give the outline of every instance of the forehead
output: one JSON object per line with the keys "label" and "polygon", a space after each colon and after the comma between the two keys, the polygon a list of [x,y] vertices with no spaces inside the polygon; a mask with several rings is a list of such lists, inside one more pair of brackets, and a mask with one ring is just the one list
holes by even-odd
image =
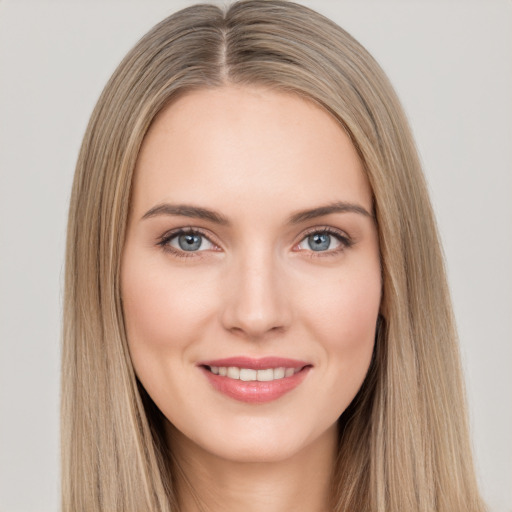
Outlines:
{"label": "forehead", "polygon": [[160,201],[190,201],[208,206],[223,199],[225,208],[242,203],[247,209],[252,203],[257,207],[277,206],[286,203],[289,208],[315,206],[317,202],[332,202],[342,200],[359,201],[366,209],[371,210],[371,192],[358,155],[348,136],[338,122],[320,107],[293,94],[274,91],[265,88],[225,86],[220,88],[195,90],[184,95],[163,110],[154,121],[144,140],[136,166],[134,189],[134,207],[148,208]]}

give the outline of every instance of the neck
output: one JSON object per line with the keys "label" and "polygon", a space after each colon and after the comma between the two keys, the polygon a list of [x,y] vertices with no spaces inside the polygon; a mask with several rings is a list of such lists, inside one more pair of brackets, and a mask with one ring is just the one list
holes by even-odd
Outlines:
{"label": "neck", "polygon": [[283,460],[267,462],[236,461],[224,459],[202,449],[171,426],[167,430],[174,461],[177,492],[181,512],[252,512],[264,510],[268,512],[281,512],[285,510],[308,510],[308,512],[327,512],[330,508],[331,482],[337,447],[337,438],[335,425],[321,437],[292,456]]}

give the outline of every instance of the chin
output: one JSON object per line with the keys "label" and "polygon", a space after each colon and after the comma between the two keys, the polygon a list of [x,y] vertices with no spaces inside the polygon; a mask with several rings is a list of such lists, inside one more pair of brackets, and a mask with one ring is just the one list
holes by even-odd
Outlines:
{"label": "chin", "polygon": [[297,422],[275,421],[268,418],[251,419],[243,418],[230,428],[225,428],[225,425],[212,425],[206,436],[204,430],[187,432],[186,428],[181,427],[180,431],[175,427],[171,427],[173,431],[172,437],[175,447],[186,445],[198,454],[207,454],[215,458],[238,463],[275,463],[293,460],[295,456],[302,455],[312,449],[317,450],[320,445],[334,452],[337,440],[337,424],[330,425],[325,429],[321,431],[297,428]]}

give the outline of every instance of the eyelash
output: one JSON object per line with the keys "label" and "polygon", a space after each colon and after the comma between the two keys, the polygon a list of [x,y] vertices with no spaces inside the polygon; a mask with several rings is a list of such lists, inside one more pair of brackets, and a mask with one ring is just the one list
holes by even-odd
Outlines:
{"label": "eyelash", "polygon": [[308,257],[314,258],[336,256],[354,245],[354,241],[342,231],[338,230],[334,228],[325,226],[326,227],[314,227],[307,230],[302,236],[299,242],[294,246],[296,246],[302,242],[308,237],[314,234],[326,234],[334,237],[340,244],[340,248],[324,251],[318,251],[308,250],[304,251]]}
{"label": "eyelash", "polygon": [[196,228],[188,227],[190,228],[182,228],[165,233],[158,241],[157,245],[161,246],[164,251],[170,253],[179,258],[184,258],[197,257],[199,253],[203,251],[180,251],[169,245],[169,243],[172,239],[182,235],[192,234],[193,235],[200,235],[204,237],[214,245],[218,245],[211,241],[211,236],[210,236],[200,229]]}
{"label": "eyelash", "polygon": [[[354,241],[343,232],[331,227],[315,227],[309,229],[304,233],[299,241],[293,246],[295,247],[301,243],[309,236],[316,234],[326,234],[334,237],[341,244],[339,248],[325,251],[301,250],[299,251],[307,253],[307,256],[312,258],[334,256],[339,254],[354,245]],[[180,251],[169,245],[170,241],[178,236],[190,234],[199,235],[206,238],[212,245],[217,245],[212,241],[210,236],[201,229],[189,227],[190,228],[182,228],[168,232],[161,236],[157,244],[166,252],[170,253],[179,258],[184,258],[197,257],[199,253],[204,251]]]}

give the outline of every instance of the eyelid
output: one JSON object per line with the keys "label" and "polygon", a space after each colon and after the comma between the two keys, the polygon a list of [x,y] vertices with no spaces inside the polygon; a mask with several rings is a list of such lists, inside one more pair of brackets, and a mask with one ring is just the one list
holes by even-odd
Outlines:
{"label": "eyelid", "polygon": [[[351,247],[355,242],[345,231],[329,226],[313,226],[302,232],[298,241],[294,243],[293,248],[297,252],[304,252],[313,257],[319,257],[338,254]],[[221,245],[215,241],[215,237],[207,230],[197,227],[187,226],[185,227],[175,228],[165,232],[157,239],[157,243],[162,249],[180,257],[199,257],[208,250],[196,251],[186,251],[178,249],[168,244],[170,240],[182,234],[198,234],[205,238],[220,251]],[[340,242],[341,246],[336,249],[331,249],[324,251],[316,251],[304,249],[296,250],[297,246],[309,236],[316,233],[324,233],[333,236]]]}
{"label": "eyelid", "polygon": [[217,248],[221,247],[214,239],[214,237],[206,230],[196,227],[188,226],[186,227],[174,228],[161,235],[157,240],[157,245],[162,247],[162,249],[180,257],[197,257],[207,250],[195,251],[186,251],[178,249],[169,245],[170,240],[180,235],[187,234],[196,234],[200,235],[206,239]]}
{"label": "eyelid", "polygon": [[334,236],[339,241],[341,245],[338,249],[334,249],[323,251],[317,251],[301,249],[296,252],[303,252],[312,253],[311,256],[324,256],[337,254],[354,245],[354,241],[345,231],[329,226],[314,226],[301,233],[300,238],[294,245],[294,249],[309,236],[316,233],[323,233]]}

